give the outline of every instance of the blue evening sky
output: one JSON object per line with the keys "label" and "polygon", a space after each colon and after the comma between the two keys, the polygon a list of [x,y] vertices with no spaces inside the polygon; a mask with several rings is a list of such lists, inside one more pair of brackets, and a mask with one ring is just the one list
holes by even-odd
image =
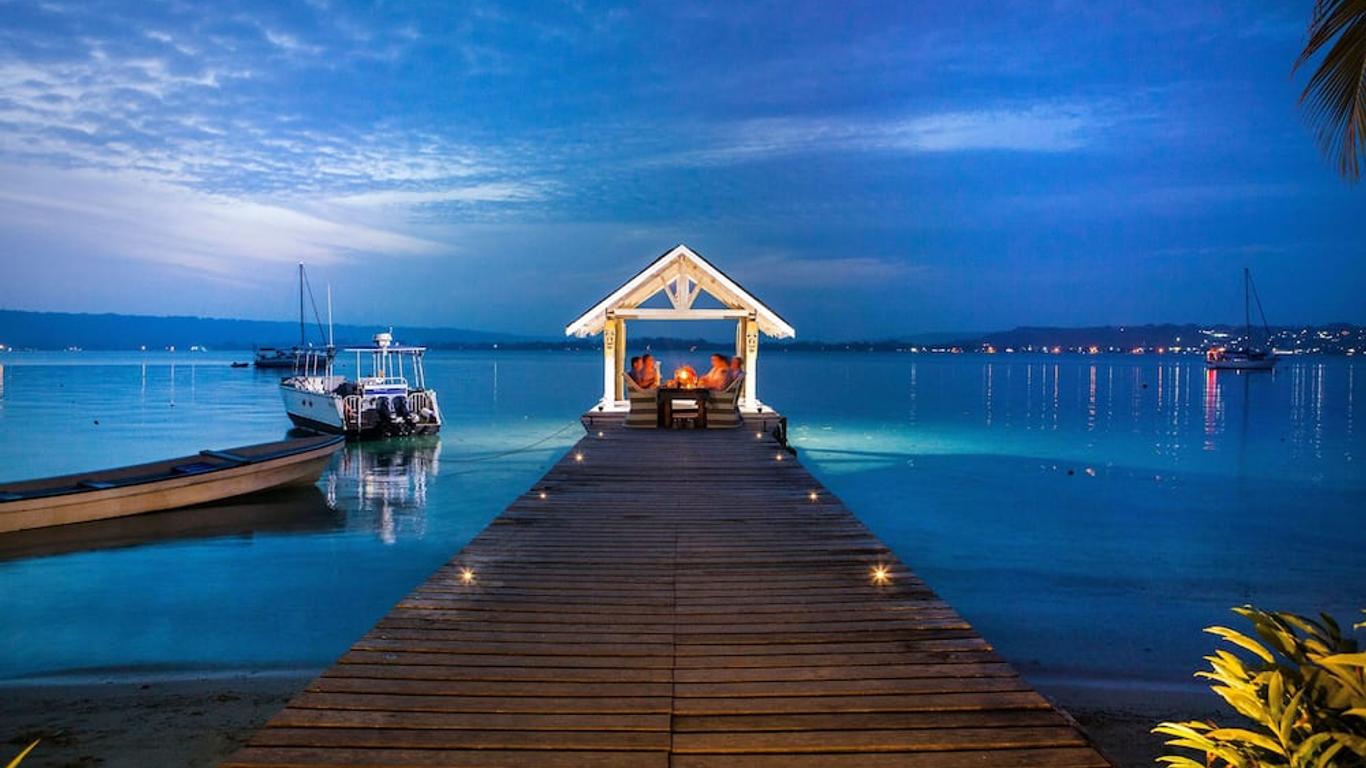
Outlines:
{"label": "blue evening sky", "polygon": [[1241,317],[1240,267],[1253,267],[1273,322],[1366,321],[1366,185],[1347,186],[1318,152],[1295,102],[1304,77],[1290,77],[1313,2],[843,2],[595,4],[541,3],[193,3],[0,0],[0,308],[284,318],[293,315],[293,263],[305,260],[317,285],[333,284],[339,321],[460,326],[547,336],[663,250],[686,241],[791,319],[802,338],[883,337],[927,331],[992,329],[1016,325],[1226,321]]}

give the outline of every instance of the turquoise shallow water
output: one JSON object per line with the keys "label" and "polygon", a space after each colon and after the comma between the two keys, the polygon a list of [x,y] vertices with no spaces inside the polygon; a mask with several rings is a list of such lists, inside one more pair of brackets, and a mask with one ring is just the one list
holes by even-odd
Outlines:
{"label": "turquoise shallow water", "polygon": [[[1360,468],[1366,445],[1356,412],[1366,394],[1366,367],[1343,359],[1290,359],[1273,375],[1206,374],[1198,361],[1120,357],[932,356],[769,352],[762,359],[762,395],[788,416],[804,462],[1013,661],[1036,680],[1079,677],[1153,686],[1183,685],[1209,646],[1199,628],[1231,619],[1227,607],[1244,602],[1348,618],[1366,603],[1366,480]],[[324,666],[539,476],[579,434],[576,417],[593,400],[600,373],[596,353],[436,353],[429,358],[429,378],[440,390],[448,424],[441,439],[348,446],[313,492],[283,495],[192,517],[176,512],[177,531],[149,525],[103,529],[81,538],[0,543],[0,679],[130,671],[314,669]],[[0,480],[58,473],[281,438],[286,427],[272,376],[226,367],[231,354],[13,354],[0,356]]]}

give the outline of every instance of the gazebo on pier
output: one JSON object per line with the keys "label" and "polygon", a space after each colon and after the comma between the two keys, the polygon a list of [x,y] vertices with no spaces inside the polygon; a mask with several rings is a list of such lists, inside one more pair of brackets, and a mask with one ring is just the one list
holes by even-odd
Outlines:
{"label": "gazebo on pier", "polygon": [[[776,338],[791,338],[795,336],[794,328],[723,272],[686,245],[679,244],[659,257],[567,326],[565,335],[585,337],[603,333],[603,394],[600,406],[605,411],[625,410],[627,406],[621,376],[627,367],[626,344],[626,320],[735,320],[735,355],[743,357],[746,374],[740,404],[742,410],[754,412],[762,405],[757,394],[758,337],[760,333]],[[703,292],[720,304],[721,308],[699,308],[694,305]],[[661,293],[668,299],[668,307],[648,308],[641,306]]]}

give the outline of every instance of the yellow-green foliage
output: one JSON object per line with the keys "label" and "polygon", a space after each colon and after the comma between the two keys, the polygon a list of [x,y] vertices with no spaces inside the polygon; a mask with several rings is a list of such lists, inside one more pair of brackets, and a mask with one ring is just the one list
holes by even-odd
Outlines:
{"label": "yellow-green foliage", "polygon": [[40,740],[36,739],[31,743],[7,764],[5,768],[16,768],[38,744]]}
{"label": "yellow-green foliage", "polygon": [[[1195,674],[1211,681],[1211,689],[1249,722],[1250,727],[1229,727],[1202,721],[1160,723],[1153,731],[1172,737],[1166,745],[1199,753],[1200,760],[1181,754],[1161,756],[1158,761],[1179,768],[1366,768],[1366,657],[1353,637],[1344,635],[1332,617],[1323,614],[1321,622],[1288,613],[1269,612],[1246,606],[1233,610],[1253,623],[1256,639],[1223,626],[1205,630],[1247,653],[1251,658],[1221,648],[1206,658],[1212,669]],[[1354,630],[1366,627],[1363,621]]]}

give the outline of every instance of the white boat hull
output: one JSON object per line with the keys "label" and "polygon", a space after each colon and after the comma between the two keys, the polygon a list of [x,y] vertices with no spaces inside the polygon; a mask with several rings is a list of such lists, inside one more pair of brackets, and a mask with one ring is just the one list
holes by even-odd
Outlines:
{"label": "white boat hull", "polygon": [[332,395],[309,392],[282,385],[281,393],[286,411],[295,426],[335,434],[346,434],[346,428],[343,418],[344,412],[342,398]]}
{"label": "white boat hull", "polygon": [[[375,409],[375,400],[385,395],[355,395],[348,397],[331,393],[322,393],[289,385],[288,380],[281,387],[281,394],[287,414],[295,426],[319,432],[365,438],[404,435],[438,434],[441,424],[435,391],[409,392],[406,397],[416,400],[420,396],[431,416],[410,419],[386,418]],[[358,405],[361,413],[355,413]]]}

